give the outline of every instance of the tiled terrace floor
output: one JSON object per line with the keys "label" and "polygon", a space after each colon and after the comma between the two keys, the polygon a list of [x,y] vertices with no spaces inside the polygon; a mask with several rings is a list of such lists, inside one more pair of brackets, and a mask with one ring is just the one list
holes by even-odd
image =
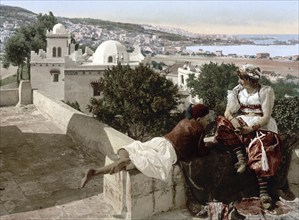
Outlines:
{"label": "tiled terrace floor", "polygon": [[53,123],[39,112],[32,104],[28,106],[20,108],[10,107],[0,108],[0,170],[0,216],[8,214],[28,211],[50,207],[63,204],[82,199],[98,194],[102,192],[102,178],[98,177],[87,185],[84,189],[78,189],[82,176],[86,168],[92,166],[103,166],[104,155],[98,155],[98,159],[93,159],[77,148],[75,143],[67,136]]}

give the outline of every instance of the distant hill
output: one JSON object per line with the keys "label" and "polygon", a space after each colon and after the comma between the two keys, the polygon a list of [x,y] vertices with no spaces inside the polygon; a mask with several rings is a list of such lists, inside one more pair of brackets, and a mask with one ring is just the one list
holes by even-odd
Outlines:
{"label": "distant hill", "polygon": [[[186,36],[181,35],[159,30],[145,28],[141,25],[137,24],[127,23],[115,22],[98,19],[86,18],[76,18],[56,17],[58,21],[67,26],[69,23],[91,25],[98,26],[104,29],[111,30],[116,30],[120,31],[123,30],[131,33],[144,34],[156,34],[160,36],[160,38],[164,38],[172,41],[183,40],[189,40]],[[21,26],[28,24],[35,21],[37,14],[23,8],[10,6],[0,5],[0,25],[2,26],[4,21],[17,22]]]}
{"label": "distant hill", "polygon": [[185,36],[181,35],[153,29],[144,28],[143,25],[128,23],[115,22],[98,19],[84,18],[58,18],[60,17],[56,18],[61,21],[62,21],[66,19],[71,22],[75,24],[81,23],[79,24],[81,24],[98,26],[104,29],[110,30],[119,31],[123,30],[131,33],[148,34],[154,34],[159,35],[160,39],[161,38],[167,39],[171,41],[176,41],[180,40],[181,41],[190,39]]}
{"label": "distant hill", "polygon": [[20,26],[30,23],[35,21],[36,19],[37,14],[34,13],[28,10],[18,7],[14,7],[10,6],[0,5],[0,24],[2,27],[3,22],[7,21],[12,22],[16,21],[17,22],[18,22]]}

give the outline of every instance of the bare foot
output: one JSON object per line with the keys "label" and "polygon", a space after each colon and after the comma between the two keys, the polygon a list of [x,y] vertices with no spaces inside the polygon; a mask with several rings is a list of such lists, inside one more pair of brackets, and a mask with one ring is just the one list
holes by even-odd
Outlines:
{"label": "bare foot", "polygon": [[93,169],[89,169],[85,172],[85,176],[82,178],[80,188],[83,188],[86,184],[92,177],[93,175],[94,177],[95,170]]}

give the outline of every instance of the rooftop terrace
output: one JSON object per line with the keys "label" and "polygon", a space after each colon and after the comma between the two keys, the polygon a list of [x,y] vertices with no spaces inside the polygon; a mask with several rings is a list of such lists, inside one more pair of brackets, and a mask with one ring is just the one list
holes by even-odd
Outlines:
{"label": "rooftop terrace", "polygon": [[[174,168],[172,181],[168,183],[163,183],[145,176],[137,171],[123,171],[119,174],[99,176],[90,181],[85,188],[79,190],[79,184],[85,170],[90,167],[103,165],[111,160],[117,149],[132,140],[114,129],[97,121],[91,117],[81,114],[63,103],[46,96],[41,92],[33,91],[34,104],[24,105],[18,105],[14,107],[0,107],[0,220],[50,219],[119,219],[119,208],[126,208],[129,218],[145,219],[137,216],[145,216],[149,219],[201,219],[191,217],[185,206],[183,178],[178,167]],[[280,201],[279,207],[284,207],[288,214],[281,215],[269,212],[266,216],[259,214],[253,215],[249,212],[246,219],[261,219],[265,217],[273,219],[299,219],[299,201],[297,197],[295,202]],[[295,163],[295,173],[294,178],[298,178],[298,167]],[[298,198],[298,185],[294,185],[295,193]],[[298,158],[293,161],[298,164]],[[16,101],[4,99],[9,102]]]}
{"label": "rooftop terrace", "polygon": [[[34,105],[29,105],[21,108],[15,107],[0,107],[0,138],[1,142],[0,147],[1,158],[0,169],[0,185],[1,189],[0,202],[0,219],[68,219],[91,219],[113,219],[113,207],[104,201],[103,196],[103,177],[99,176],[94,178],[84,189],[79,189],[80,181],[84,172],[88,167],[95,166],[103,166],[105,157],[97,154],[98,160],[87,152],[83,152],[73,140],[69,137],[54,123],[47,116],[42,114]],[[187,210],[183,209],[155,217],[152,219],[189,219],[191,218]]]}

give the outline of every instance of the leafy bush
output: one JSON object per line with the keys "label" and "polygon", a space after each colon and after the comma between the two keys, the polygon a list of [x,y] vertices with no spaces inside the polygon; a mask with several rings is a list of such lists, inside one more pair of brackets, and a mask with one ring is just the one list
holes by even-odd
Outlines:
{"label": "leafy bush", "polygon": [[67,102],[63,101],[64,103],[77,110],[81,112],[82,112],[80,108],[80,106],[78,102],[76,100],[75,102],[65,101]]}
{"label": "leafy bush", "polygon": [[288,98],[280,99],[276,100],[274,106],[273,113],[272,115],[276,120],[280,133],[283,133],[293,135],[298,135],[299,129],[299,98],[297,97],[291,97],[293,98]]}
{"label": "leafy bush", "polygon": [[134,69],[129,66],[123,66],[120,64],[106,70],[104,76],[101,80],[101,86],[103,97],[99,99],[92,98],[90,104],[87,108],[91,112],[96,115],[98,119],[133,138],[142,141],[149,137],[160,136],[174,126],[176,122],[172,113],[177,107],[179,98],[178,93],[178,88],[169,80],[155,72],[147,66],[141,64]]}

